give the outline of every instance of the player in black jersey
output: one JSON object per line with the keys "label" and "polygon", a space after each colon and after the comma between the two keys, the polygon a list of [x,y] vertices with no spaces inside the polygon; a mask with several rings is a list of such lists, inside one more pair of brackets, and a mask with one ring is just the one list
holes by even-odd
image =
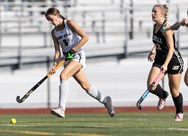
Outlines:
{"label": "player in black jersey", "polygon": [[[180,22],[182,26],[184,26],[188,27],[188,18],[185,18]],[[187,86],[188,86],[188,67],[185,73],[184,80],[184,81]]]}
{"label": "player in black jersey", "polygon": [[[148,81],[147,82],[148,86],[151,84],[159,72],[161,70],[165,71],[166,74],[168,74],[170,92],[172,96],[176,109],[175,121],[182,121],[183,119],[183,97],[179,90],[180,88],[181,74],[183,70],[183,60],[180,53],[178,51],[175,44],[175,38],[174,34],[172,30],[166,31],[164,31],[164,27],[169,29],[170,25],[167,22],[167,17],[168,9],[167,5],[158,4],[153,6],[152,13],[152,20],[154,21],[153,32],[153,39],[154,46],[148,56],[148,60],[151,61],[155,60],[154,61],[148,77]],[[164,107],[166,98],[168,97],[168,92],[166,91],[157,83],[152,89],[151,93],[155,94],[159,97],[158,108],[161,111]]]}
{"label": "player in black jersey", "polygon": [[[185,18],[180,22],[182,26],[184,26],[188,27],[188,18]],[[184,80],[184,81],[187,86],[188,86],[188,67],[185,73]]]}
{"label": "player in black jersey", "polygon": [[[180,23],[183,27],[184,26],[188,27],[188,18],[184,18]],[[184,80],[184,81],[187,86],[188,86],[188,67],[185,73]],[[177,23],[178,23],[178,22],[177,21]]]}
{"label": "player in black jersey", "polygon": [[188,67],[185,73],[184,80],[184,81],[187,86],[188,86]]}

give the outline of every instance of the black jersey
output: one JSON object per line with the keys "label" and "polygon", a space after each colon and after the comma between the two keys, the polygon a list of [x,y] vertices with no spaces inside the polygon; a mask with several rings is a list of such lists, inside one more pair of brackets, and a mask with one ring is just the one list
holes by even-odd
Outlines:
{"label": "black jersey", "polygon": [[[153,42],[156,46],[156,47],[157,54],[163,55],[167,55],[168,53],[168,49],[169,51],[165,37],[163,34],[163,29],[166,25],[166,22],[164,22],[161,26],[159,30],[158,29],[158,33],[157,31],[156,34],[154,30],[156,25],[154,25],[153,34],[153,39],[152,37]],[[175,36],[173,33],[173,41],[175,50],[177,50],[176,42],[175,40]]]}
{"label": "black jersey", "polygon": [[[153,39],[152,37],[153,42],[156,46],[156,53],[155,60],[153,64],[153,66],[155,66],[161,68],[161,67],[164,63],[166,59],[169,49],[167,44],[165,36],[163,34],[163,27],[165,27],[166,23],[165,21],[161,27],[158,32],[155,33],[154,29],[153,32]],[[175,35],[173,34],[174,50],[172,58],[168,65],[168,69],[167,72],[171,74],[173,74],[182,73],[183,69],[183,60],[181,56],[181,55],[177,49],[175,40]],[[154,28],[155,30],[155,25]]]}

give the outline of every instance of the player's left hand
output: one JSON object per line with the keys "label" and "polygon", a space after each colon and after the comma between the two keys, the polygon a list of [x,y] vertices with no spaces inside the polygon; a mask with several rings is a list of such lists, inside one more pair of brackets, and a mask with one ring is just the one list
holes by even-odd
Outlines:
{"label": "player's left hand", "polygon": [[66,59],[69,60],[73,58],[74,58],[75,55],[75,51],[73,49],[69,50],[66,54]]}
{"label": "player's left hand", "polygon": [[165,73],[167,70],[167,65],[162,65],[161,68]]}

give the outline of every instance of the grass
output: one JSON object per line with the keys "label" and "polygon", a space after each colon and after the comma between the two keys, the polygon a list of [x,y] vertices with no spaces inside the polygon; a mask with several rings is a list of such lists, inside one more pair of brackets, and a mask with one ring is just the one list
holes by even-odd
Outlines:
{"label": "grass", "polygon": [[[188,121],[186,118],[186,112],[185,114],[183,122],[174,122],[173,118],[175,113],[169,112],[157,112],[153,113],[153,112],[148,113],[144,112],[136,113],[118,113],[112,118],[107,116],[107,114],[67,114],[66,118],[62,119],[49,114],[43,115],[0,115],[0,135],[3,136],[33,136],[31,135],[38,136],[152,136],[183,136],[187,135],[188,131]],[[13,117],[17,119],[17,124],[10,124],[10,118]]]}

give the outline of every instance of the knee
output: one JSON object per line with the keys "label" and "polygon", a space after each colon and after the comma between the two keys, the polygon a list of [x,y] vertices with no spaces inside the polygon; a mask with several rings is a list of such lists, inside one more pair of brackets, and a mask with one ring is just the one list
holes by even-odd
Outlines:
{"label": "knee", "polygon": [[[157,87],[158,84],[157,84],[153,85],[153,87],[151,89],[151,91],[154,91]],[[149,88],[153,82],[148,82],[147,87]]]}
{"label": "knee", "polygon": [[68,80],[68,76],[65,74],[60,74],[60,80]]}
{"label": "knee", "polygon": [[171,90],[171,93],[172,97],[176,97],[179,96],[179,90]]}
{"label": "knee", "polygon": [[154,85],[151,90],[153,90],[153,91],[157,89],[157,85]]}

